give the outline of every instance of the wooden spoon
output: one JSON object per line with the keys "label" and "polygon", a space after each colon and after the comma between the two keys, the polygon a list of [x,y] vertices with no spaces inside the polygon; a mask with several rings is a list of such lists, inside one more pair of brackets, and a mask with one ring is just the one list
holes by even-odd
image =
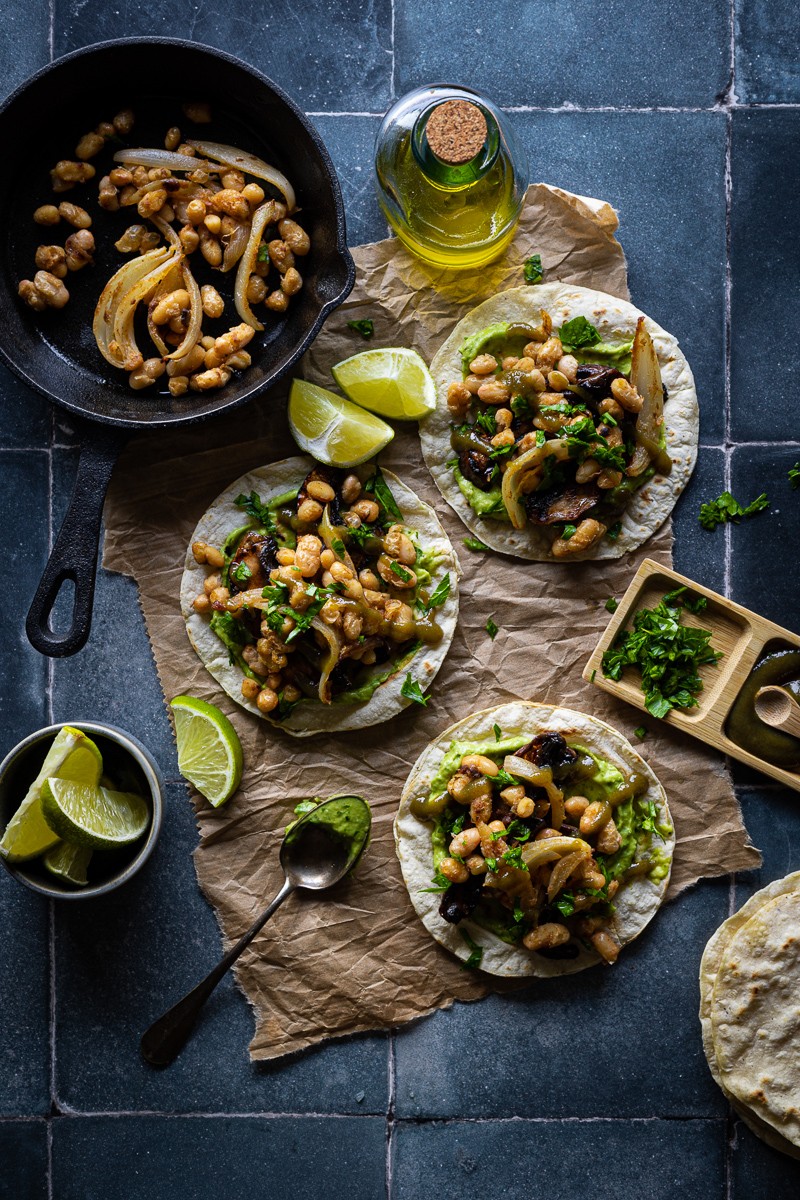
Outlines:
{"label": "wooden spoon", "polygon": [[759,689],[756,694],[754,707],[758,717],[769,725],[800,738],[800,705],[791,693],[782,687],[770,685]]}

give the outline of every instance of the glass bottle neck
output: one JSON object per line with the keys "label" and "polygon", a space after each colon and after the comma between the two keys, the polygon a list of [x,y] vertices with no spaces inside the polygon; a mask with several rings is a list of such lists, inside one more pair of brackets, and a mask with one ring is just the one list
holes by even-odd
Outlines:
{"label": "glass bottle neck", "polygon": [[414,156],[420,168],[431,182],[441,187],[454,190],[468,186],[480,179],[491,169],[500,151],[501,139],[497,123],[490,111],[479,105],[487,126],[487,135],[483,146],[475,157],[463,164],[453,165],[445,162],[434,154],[427,139],[426,128],[428,121],[439,102],[437,101],[420,113],[413,125],[411,136],[411,145]]}

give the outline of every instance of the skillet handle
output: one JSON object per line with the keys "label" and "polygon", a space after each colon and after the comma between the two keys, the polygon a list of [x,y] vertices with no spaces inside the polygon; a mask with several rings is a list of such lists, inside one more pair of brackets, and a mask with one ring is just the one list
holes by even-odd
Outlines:
{"label": "skillet handle", "polygon": [[[127,431],[111,426],[99,426],[75,421],[76,431],[82,438],[76,483],[61,528],[29,610],[26,623],[26,633],[31,644],[40,653],[53,657],[64,657],[74,654],[85,645],[90,631],[103,503],[115,461],[130,435]],[[75,587],[71,625],[65,633],[54,633],[49,622],[59,593],[65,581],[72,581]]]}

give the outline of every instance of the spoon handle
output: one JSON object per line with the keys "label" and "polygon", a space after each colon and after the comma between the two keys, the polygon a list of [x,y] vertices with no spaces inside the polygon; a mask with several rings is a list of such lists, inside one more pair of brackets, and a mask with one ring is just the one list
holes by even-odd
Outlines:
{"label": "spoon handle", "polygon": [[252,926],[198,985],[188,993],[150,1026],[141,1039],[141,1052],[146,1061],[154,1066],[165,1066],[171,1063],[183,1047],[191,1034],[203,1006],[222,978],[280,905],[295,888],[286,878],[280,891]]}

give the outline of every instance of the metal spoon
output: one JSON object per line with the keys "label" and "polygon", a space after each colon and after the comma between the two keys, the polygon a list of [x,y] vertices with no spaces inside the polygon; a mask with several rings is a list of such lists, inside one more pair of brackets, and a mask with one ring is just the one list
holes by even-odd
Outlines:
{"label": "metal spoon", "polygon": [[[280,862],[285,875],[284,883],[277,895],[252,926],[200,983],[151,1025],[141,1039],[141,1052],[146,1061],[155,1066],[165,1066],[172,1062],[188,1040],[204,1004],[226,973],[276,910],[295,889],[323,890],[339,882],[357,863],[369,840],[371,817],[369,806],[358,796],[336,796],[318,805],[294,824],[285,835],[280,850]],[[349,808],[354,828],[351,832],[341,830],[341,820]]]}

